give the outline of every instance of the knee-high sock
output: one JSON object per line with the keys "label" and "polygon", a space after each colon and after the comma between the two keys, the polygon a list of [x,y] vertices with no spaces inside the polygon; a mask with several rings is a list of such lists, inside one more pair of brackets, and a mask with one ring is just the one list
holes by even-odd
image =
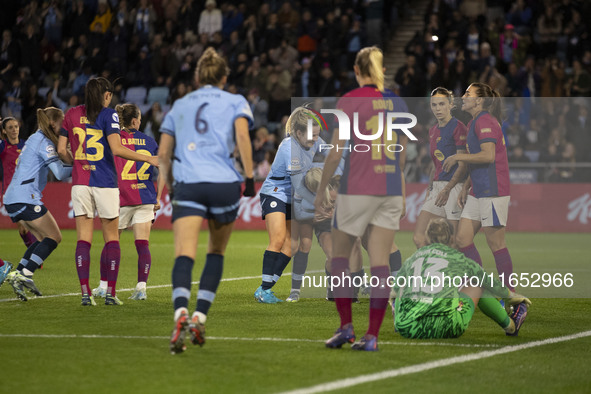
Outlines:
{"label": "knee-high sock", "polygon": [[34,235],[29,231],[28,231],[24,234],[20,234],[21,237],[24,243],[27,248],[31,246],[33,244],[38,241]]}
{"label": "knee-high sock", "polygon": [[394,277],[396,277],[397,274],[401,267],[402,263],[401,253],[399,249],[395,252],[391,253],[389,257],[389,261],[390,275]]}
{"label": "knee-high sock", "polygon": [[513,271],[513,267],[512,260],[507,248],[504,248],[493,253],[497,269],[499,275],[503,274],[504,282],[503,284],[511,290],[513,291],[514,287],[510,286],[509,278]]}
{"label": "knee-high sock", "polygon": [[331,262],[331,281],[339,285],[333,287],[333,294],[337,310],[339,314],[341,322],[341,327],[352,322],[352,288],[349,264],[349,259],[345,258],[333,258]]}
{"label": "knee-high sock", "polygon": [[387,279],[390,274],[388,266],[380,266],[376,267],[371,267],[371,276],[379,278],[379,286],[370,288],[370,298],[369,327],[366,334],[369,335],[378,336],[381,325],[382,324],[387,307],[390,289],[387,283]]}
{"label": "knee-high sock", "polygon": [[151,254],[149,248],[149,240],[136,240],[135,244],[138,255],[138,282],[147,282],[151,266]]}
{"label": "knee-high sock", "polygon": [[474,244],[475,243],[473,243],[468,246],[464,248],[461,248],[460,251],[467,257],[473,260],[477,263],[482,267],[482,261],[479,253]]}
{"label": "knee-high sock", "polygon": [[292,290],[300,290],[301,288],[303,275],[305,274],[307,268],[308,262],[308,258],[309,254],[299,251],[294,255],[293,261],[292,276]]}
{"label": "knee-high sock", "polygon": [[21,272],[26,266],[33,252],[40,242],[36,241],[28,247],[25,253],[19,263],[16,269]]}
{"label": "knee-high sock", "polygon": [[33,272],[40,267],[50,254],[56,249],[58,245],[56,241],[50,238],[45,237],[41,242],[37,242],[35,247],[26,265],[26,267],[29,271]]}
{"label": "knee-high sock", "polygon": [[172,284],[173,288],[172,299],[175,311],[180,308],[187,308],[189,299],[191,294],[191,283],[192,271],[194,260],[187,256],[180,256],[176,258],[172,273]]}
{"label": "knee-high sock", "polygon": [[510,322],[510,318],[507,314],[505,310],[501,305],[498,300],[490,295],[485,293],[482,298],[479,299],[478,306],[483,313],[497,323],[503,329],[509,326]]}
{"label": "knee-high sock", "polygon": [[77,271],[81,287],[82,294],[90,294],[89,282],[90,260],[90,253],[91,243],[84,241],[78,241],[75,254],[76,264]]}
{"label": "knee-high sock", "polygon": [[107,279],[108,282],[107,293],[113,296],[117,295],[116,294],[116,285],[118,274],[120,262],[120,257],[121,253],[120,249],[120,245],[118,241],[110,241],[105,244],[104,248],[106,249],[105,254],[106,261],[109,269]]}
{"label": "knee-high sock", "polygon": [[222,277],[223,271],[224,256],[217,254],[207,254],[204,268],[200,280],[197,301],[196,311],[207,315],[209,309],[215,298],[216,292]]}
{"label": "knee-high sock", "polygon": [[291,259],[292,258],[280,252],[275,262],[275,264],[273,274],[273,279],[275,283],[278,281],[287,265],[288,265]]}
{"label": "knee-high sock", "polygon": [[275,266],[275,262],[278,257],[280,253],[267,250],[264,253],[263,261],[262,274],[262,282],[261,286],[264,291],[272,287],[274,283],[273,280],[273,275]]}
{"label": "knee-high sock", "polygon": [[106,258],[106,248],[103,248],[101,253],[100,262],[100,281],[105,283],[106,284],[108,280],[109,270],[109,265]]}

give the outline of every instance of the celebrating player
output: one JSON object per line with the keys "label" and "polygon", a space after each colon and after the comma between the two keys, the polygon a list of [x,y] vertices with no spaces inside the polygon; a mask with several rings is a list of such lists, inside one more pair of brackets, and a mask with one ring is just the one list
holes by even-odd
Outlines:
{"label": "celebrating player", "polygon": [[[467,328],[477,305],[482,312],[498,324],[510,336],[517,336],[531,303],[529,299],[514,293],[503,286],[497,279],[490,276],[478,265],[453,247],[453,225],[443,217],[430,220],[426,233],[427,246],[421,248],[405,261],[394,285],[396,299],[393,308],[396,329],[403,337],[427,339],[444,338],[455,338],[461,336]],[[504,298],[506,311],[495,297]],[[452,284],[460,278],[463,284],[458,287]],[[471,283],[473,278],[477,278],[482,284]]]}
{"label": "celebrating player", "polygon": [[[482,266],[481,258],[473,242],[475,235],[482,226],[488,245],[493,253],[498,273],[504,278],[504,283],[509,284],[508,278],[513,272],[513,264],[505,242],[505,228],[507,220],[510,197],[510,184],[507,152],[500,124],[501,120],[501,101],[499,93],[486,84],[474,83],[469,86],[464,95],[462,109],[470,113],[473,117],[468,126],[467,144],[469,153],[460,153],[447,157],[443,164],[443,170],[449,173],[458,162],[468,163],[469,179],[464,185],[457,202],[464,208],[458,227],[456,242],[464,254]],[[470,185],[473,189],[468,196]]]}
{"label": "celebrating player", "polygon": [[418,249],[425,245],[425,230],[430,220],[437,217],[447,218],[453,224],[455,233],[462,210],[457,201],[457,197],[461,191],[466,172],[466,165],[461,161],[447,173],[441,167],[446,158],[457,153],[465,153],[467,129],[463,123],[451,115],[451,110],[453,106],[453,93],[442,87],[438,87],[431,92],[431,109],[438,122],[429,130],[430,152],[434,167],[427,195],[416,223],[413,239]]}
{"label": "celebrating player", "polygon": [[112,98],[113,86],[107,79],[100,77],[88,80],[85,89],[85,106],[74,107],[68,111],[60,138],[58,148],[61,157],[68,157],[67,141],[70,141],[74,164],[74,172],[72,191],[72,201],[77,230],[76,265],[82,293],[82,306],[96,305],[89,286],[90,250],[93,233],[93,224],[95,209],[101,221],[105,243],[101,256],[101,264],[108,273],[107,279],[108,283],[105,305],[122,305],[116,294],[116,284],[120,260],[119,234],[118,230],[119,218],[119,193],[114,156],[129,160],[146,162],[154,166],[158,166],[158,158],[132,151],[121,144],[119,122],[117,112],[109,107]]}
{"label": "celebrating player", "polygon": [[[119,234],[124,230],[131,227],[134,233],[135,245],[138,255],[138,283],[130,298],[136,300],[143,300],[147,299],[146,286],[151,266],[151,254],[149,248],[149,239],[154,213],[159,209],[161,195],[164,184],[160,182],[157,193],[154,184],[155,168],[148,163],[137,164],[137,162],[116,157],[115,162],[119,176],[118,182],[120,194],[120,203]],[[141,112],[135,104],[125,104],[115,106],[120,122],[122,144],[132,150],[145,155],[156,156],[158,152],[158,146],[154,139],[139,131],[138,130],[141,120]],[[101,281],[98,288],[93,289],[92,293],[94,297],[105,297],[108,283],[107,278],[108,272],[105,268],[105,264],[101,264]]]}
{"label": "celebrating player", "polygon": [[9,186],[4,197],[5,208],[14,223],[21,221],[26,229],[31,232],[41,241],[33,243],[26,251],[16,270],[8,274],[7,279],[12,286],[17,297],[23,301],[28,301],[24,288],[36,295],[41,296],[41,292],[37,288],[33,280],[33,274],[48,257],[62,240],[60,229],[52,215],[42,203],[42,193],[47,181],[49,168],[59,181],[70,176],[72,171],[71,167],[64,167],[56,152],[56,145],[64,116],[63,112],[59,108],[49,107],[45,109],[37,109],[37,115],[39,130],[30,137],[26,143],[19,158],[12,181]]}
{"label": "celebrating player", "polygon": [[[354,343],[355,337],[352,321],[352,294],[349,257],[356,239],[367,232],[367,244],[372,276],[379,278],[380,286],[370,288],[370,299],[369,328],[363,338],[353,345],[352,349],[372,351],[377,350],[377,338],[387,305],[389,290],[385,282],[390,273],[388,258],[405,204],[405,191],[403,171],[405,160],[404,148],[408,138],[397,128],[389,140],[386,132],[382,133],[384,149],[354,149],[364,142],[355,132],[348,141],[339,139],[340,132],[334,131],[332,145],[339,148],[331,150],[326,160],[322,178],[315,201],[316,211],[320,212],[322,208],[322,197],[337,167],[346,144],[352,148],[346,159],[346,163],[337,198],[332,226],[333,256],[331,263],[331,276],[337,280],[333,289],[337,310],[340,316],[341,324],[335,335],[326,342],[328,348],[339,348],[346,343]],[[360,87],[348,93],[340,99],[337,108],[341,108],[352,119],[355,112],[361,134],[367,139],[379,129],[378,120],[383,113],[379,109],[389,108],[397,112],[407,112],[406,104],[390,91],[384,89],[383,53],[376,47],[363,48],[357,55],[354,67],[355,75]],[[399,148],[387,149],[395,144]]]}
{"label": "celebrating player", "polygon": [[[1,127],[0,150],[0,176],[2,179],[0,190],[2,195],[6,192],[14,174],[18,157],[26,141],[19,139],[19,123],[15,118],[11,117],[2,118]],[[20,222],[17,223],[19,233],[26,247],[28,248],[37,241],[34,235]]]}
{"label": "celebrating player", "polygon": [[[292,184],[299,185],[306,173],[312,166],[314,155],[319,152],[320,144],[324,142],[319,138],[320,127],[313,127],[311,140],[307,134],[307,123],[310,111],[303,107],[298,107],[289,117],[286,128],[287,137],[281,142],[269,173],[260,190],[260,197],[262,212],[262,217],[265,221],[269,239],[269,243],[263,257],[262,278],[262,284],[255,290],[254,299],[262,303],[277,303],[283,301],[276,297],[271,289],[279,279],[291,258],[291,236]],[[298,271],[301,265],[298,260]]]}
{"label": "celebrating player", "polygon": [[[159,156],[161,160],[161,177],[169,190],[174,192],[172,200],[173,208],[172,220],[175,243],[175,262],[172,274],[174,313],[175,324],[170,341],[170,349],[173,354],[186,350],[184,342],[187,331],[193,344],[204,345],[205,324],[209,309],[214,300],[222,275],[225,250],[238,212],[242,177],[235,168],[231,155],[235,148],[234,137],[240,154],[246,177],[244,196],[254,196],[253,164],[249,129],[253,124],[253,116],[248,103],[243,96],[228,93],[222,90],[227,81],[228,69],[225,60],[217,54],[213,48],[208,48],[197,63],[196,76],[200,88],[176,101],[162,123]],[[199,232],[204,219],[208,219],[210,235],[206,259],[200,280],[196,308],[190,320],[188,314],[188,301],[191,294],[191,279]]]}

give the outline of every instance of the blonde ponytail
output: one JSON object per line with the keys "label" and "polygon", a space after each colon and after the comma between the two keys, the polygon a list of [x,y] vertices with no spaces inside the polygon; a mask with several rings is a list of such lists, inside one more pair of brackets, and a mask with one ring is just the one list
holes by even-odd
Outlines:
{"label": "blonde ponytail", "polygon": [[216,86],[220,84],[223,78],[229,74],[229,70],[226,61],[217,53],[213,47],[209,47],[205,51],[197,63],[196,74],[198,81],[201,86],[206,85],[211,85]]}
{"label": "blonde ponytail", "polygon": [[384,82],[383,59],[383,53],[378,47],[374,46],[370,47],[367,47],[360,50],[356,57],[355,64],[359,69],[361,75],[370,78],[380,91],[384,91]]}
{"label": "blonde ponytail", "polygon": [[38,126],[42,133],[56,146],[57,146],[59,130],[53,130],[51,126],[51,122],[61,122],[64,117],[63,111],[55,107],[48,107],[44,109],[37,109]]}

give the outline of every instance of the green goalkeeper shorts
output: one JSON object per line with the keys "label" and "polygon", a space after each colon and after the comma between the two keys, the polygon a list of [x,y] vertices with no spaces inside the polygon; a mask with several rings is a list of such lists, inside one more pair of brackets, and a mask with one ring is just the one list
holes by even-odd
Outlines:
{"label": "green goalkeeper shorts", "polygon": [[[442,303],[440,310],[431,309],[428,315],[420,316],[415,316],[411,319],[404,319],[403,315],[399,321],[397,316],[396,328],[403,337],[417,339],[458,338],[465,332],[474,313],[475,306],[471,298],[467,297],[449,299],[449,303]],[[413,315],[410,312],[409,317]]]}

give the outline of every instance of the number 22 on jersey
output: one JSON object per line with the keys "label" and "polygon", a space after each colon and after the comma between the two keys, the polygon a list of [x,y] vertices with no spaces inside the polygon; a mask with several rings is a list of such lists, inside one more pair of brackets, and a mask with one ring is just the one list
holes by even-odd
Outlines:
{"label": "number 22 on jersey", "polygon": [[[137,173],[129,172],[132,170],[133,166],[136,162],[131,160],[127,160],[122,171],[121,176],[121,180],[148,180],[151,174],[147,173],[150,166],[150,164],[146,162],[141,166]],[[149,156],[152,156],[150,152],[146,150],[138,150],[135,152]]]}

